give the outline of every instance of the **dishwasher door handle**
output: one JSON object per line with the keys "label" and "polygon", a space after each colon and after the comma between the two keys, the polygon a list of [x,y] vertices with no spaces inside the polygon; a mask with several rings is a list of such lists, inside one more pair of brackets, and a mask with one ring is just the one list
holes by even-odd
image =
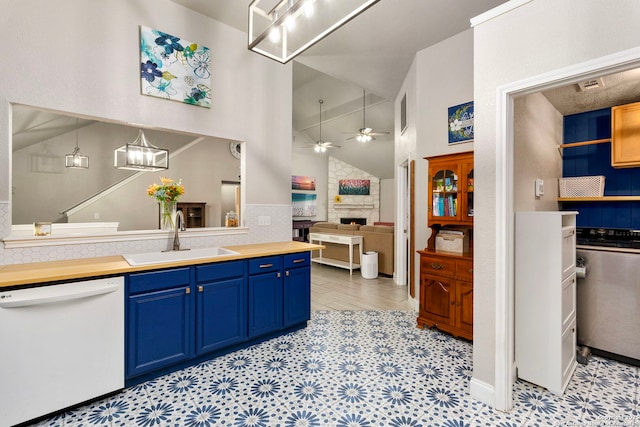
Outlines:
{"label": "dishwasher door handle", "polygon": [[[120,284],[115,283],[108,283],[101,286],[93,286],[85,288],[66,290],[58,292],[52,291],[40,296],[25,297],[12,300],[10,298],[0,299],[0,308],[16,308],[33,306],[72,300],[111,293],[117,290]],[[21,291],[16,291],[17,297]],[[50,287],[55,288],[56,284]]]}

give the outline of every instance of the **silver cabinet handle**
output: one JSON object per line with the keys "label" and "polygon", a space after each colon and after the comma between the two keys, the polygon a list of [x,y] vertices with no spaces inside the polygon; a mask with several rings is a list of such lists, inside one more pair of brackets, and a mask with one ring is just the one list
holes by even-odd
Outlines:
{"label": "silver cabinet handle", "polygon": [[290,272],[288,271],[285,272],[286,277],[289,277],[290,276]]}
{"label": "silver cabinet handle", "polygon": [[279,271],[277,274],[277,278],[280,278],[281,277],[281,273]]}
{"label": "silver cabinet handle", "polygon": [[303,262],[306,260],[304,259],[295,259],[297,260],[293,260],[293,262],[294,264]]}
{"label": "silver cabinet handle", "polygon": [[273,267],[273,264],[271,263],[267,264],[261,264],[260,263],[259,268],[268,268]]}
{"label": "silver cabinet handle", "polygon": [[204,289],[203,290],[203,286],[198,286],[198,290],[201,294],[202,293]]}
{"label": "silver cabinet handle", "polygon": [[189,288],[185,288],[185,294],[189,294],[191,293],[191,289],[188,287]]}

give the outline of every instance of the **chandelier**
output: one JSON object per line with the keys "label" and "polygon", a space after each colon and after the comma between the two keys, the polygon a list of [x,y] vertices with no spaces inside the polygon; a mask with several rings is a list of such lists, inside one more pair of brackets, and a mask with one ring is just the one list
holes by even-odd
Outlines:
{"label": "chandelier", "polygon": [[380,0],[253,0],[249,6],[248,49],[282,63],[286,63],[379,1]]}
{"label": "chandelier", "polygon": [[131,143],[126,144],[116,149],[114,153],[114,166],[119,169],[142,171],[156,171],[168,169],[169,150],[159,148],[149,143],[143,132],[140,128],[137,138]]}

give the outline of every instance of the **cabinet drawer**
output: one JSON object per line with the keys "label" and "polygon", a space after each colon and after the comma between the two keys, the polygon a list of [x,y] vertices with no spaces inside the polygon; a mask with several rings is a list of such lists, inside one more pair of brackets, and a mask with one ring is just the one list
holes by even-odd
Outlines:
{"label": "cabinet drawer", "polygon": [[190,286],[190,267],[168,270],[156,271],[141,273],[130,274],[128,281],[128,293],[131,294],[167,289],[180,286]]}
{"label": "cabinet drawer", "polygon": [[421,271],[428,274],[432,275],[436,275],[450,277],[454,277],[456,270],[456,262],[454,259],[450,259],[442,257],[432,256],[421,256]]}
{"label": "cabinet drawer", "polygon": [[201,266],[196,267],[196,282],[204,282],[216,280],[243,276],[244,272],[244,261],[231,261],[229,262],[224,262]]}
{"label": "cabinet drawer", "polygon": [[305,266],[309,266],[310,262],[310,252],[304,252],[302,253],[290,254],[284,256],[284,267],[285,269],[301,267]]}
{"label": "cabinet drawer", "polygon": [[271,256],[269,257],[265,257],[254,259],[249,260],[249,275],[256,274],[264,273],[281,270],[282,265],[282,256]]}
{"label": "cabinet drawer", "polygon": [[456,260],[456,278],[460,280],[471,282],[473,281],[473,261],[469,260]]}

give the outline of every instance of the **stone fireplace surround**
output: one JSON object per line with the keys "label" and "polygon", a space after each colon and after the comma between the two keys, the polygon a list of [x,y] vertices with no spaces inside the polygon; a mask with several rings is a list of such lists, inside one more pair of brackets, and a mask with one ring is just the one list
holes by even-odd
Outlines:
{"label": "stone fireplace surround", "polygon": [[[380,179],[347,163],[330,156],[328,164],[328,186],[327,221],[336,223],[340,223],[341,218],[366,218],[366,224],[372,225],[379,220],[380,192]],[[370,179],[370,195],[341,195],[341,201],[337,204],[334,196],[338,195],[338,184],[340,179]]]}

